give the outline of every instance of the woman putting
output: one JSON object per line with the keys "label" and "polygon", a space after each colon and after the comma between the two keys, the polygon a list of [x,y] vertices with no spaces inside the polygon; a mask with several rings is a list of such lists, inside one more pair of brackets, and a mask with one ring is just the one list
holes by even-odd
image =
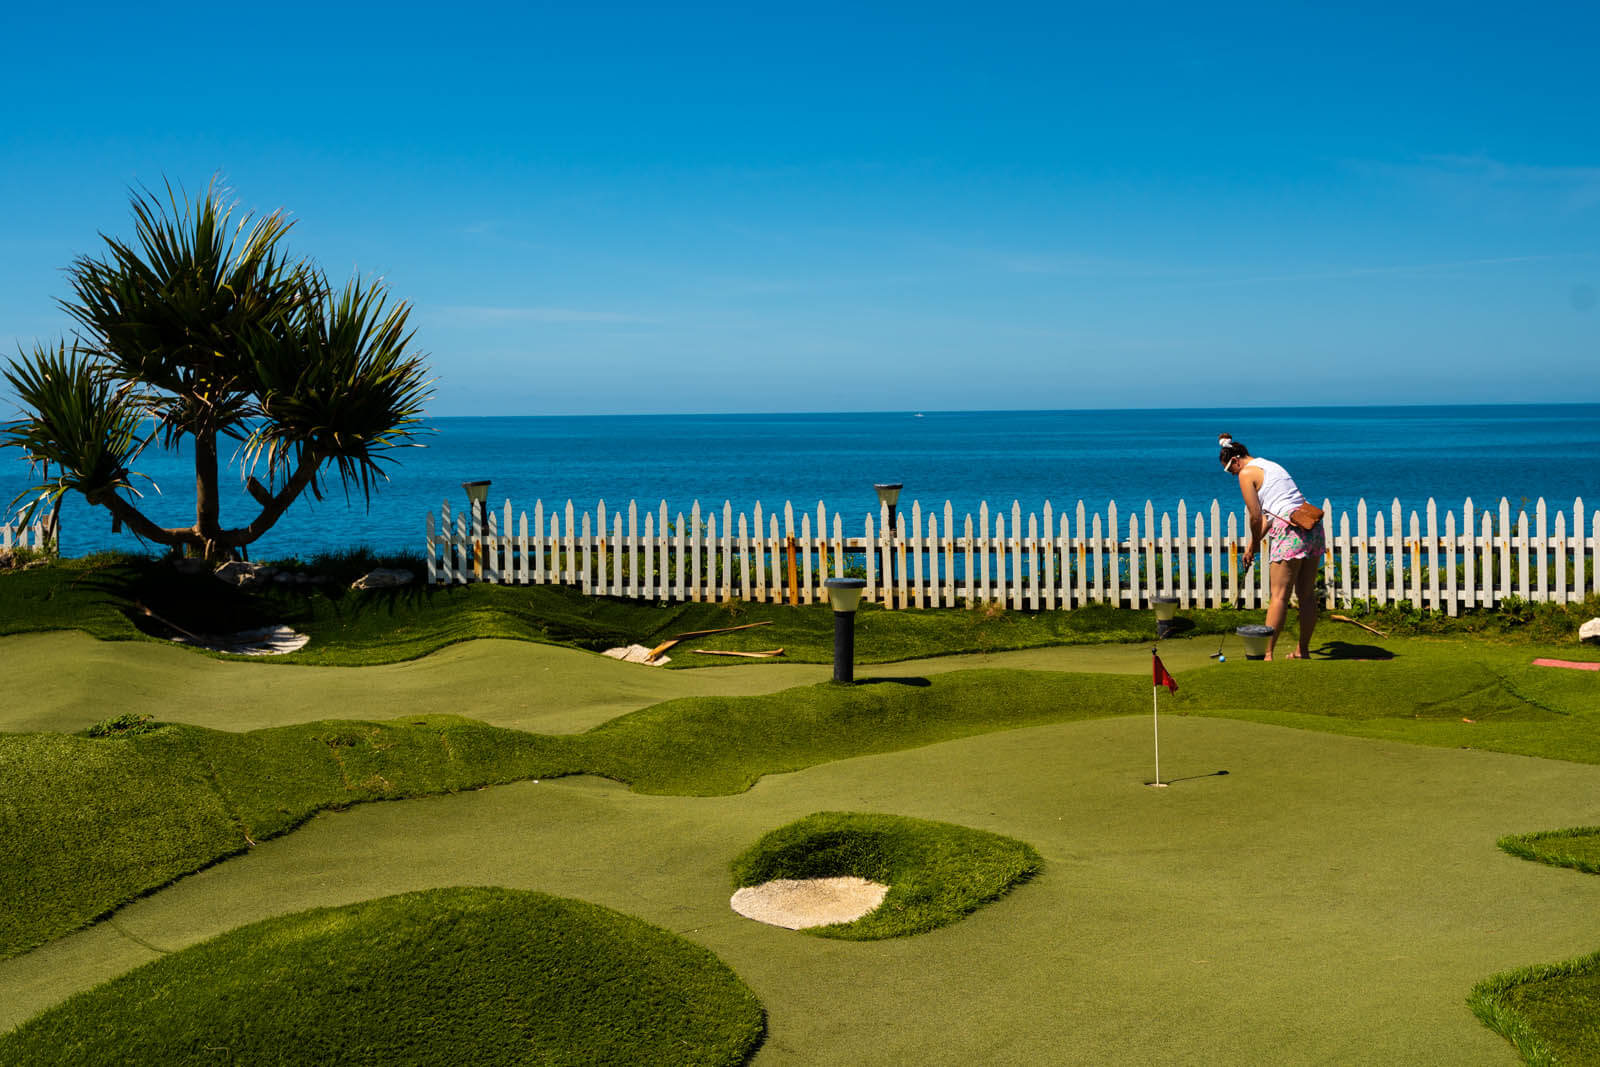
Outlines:
{"label": "woman putting", "polygon": [[1272,633],[1268,640],[1265,660],[1272,660],[1276,641],[1286,619],[1291,590],[1298,601],[1299,647],[1288,658],[1307,658],[1318,612],[1314,589],[1319,560],[1326,550],[1320,510],[1312,508],[1287,471],[1276,462],[1252,456],[1245,445],[1224,434],[1219,436],[1220,460],[1225,471],[1237,476],[1247,511],[1252,540],[1244,561],[1246,573],[1256,557],[1264,538],[1269,540],[1271,598],[1265,620]]}

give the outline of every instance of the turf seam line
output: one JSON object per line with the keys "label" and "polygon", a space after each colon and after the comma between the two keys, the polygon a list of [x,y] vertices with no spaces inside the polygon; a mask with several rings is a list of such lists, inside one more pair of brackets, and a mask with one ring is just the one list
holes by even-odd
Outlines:
{"label": "turf seam line", "polygon": [[114,916],[108,916],[104,921],[120,935],[152,952],[162,955],[169,955],[175,950],[162,948],[140,937],[129,930]]}

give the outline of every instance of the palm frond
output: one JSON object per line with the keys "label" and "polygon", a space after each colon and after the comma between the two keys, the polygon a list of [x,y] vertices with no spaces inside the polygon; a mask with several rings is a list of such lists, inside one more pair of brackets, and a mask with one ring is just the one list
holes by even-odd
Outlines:
{"label": "palm frond", "polygon": [[[422,356],[410,350],[414,335],[408,326],[410,306],[403,301],[390,306],[384,286],[353,280],[336,293],[319,279],[317,303],[303,306],[293,337],[260,332],[252,349],[255,379],[260,383],[260,420],[245,445],[250,464],[263,461],[273,478],[297,467],[309,448],[319,465],[331,465],[348,494],[353,488],[368,500],[378,480],[387,480],[383,465],[394,461],[393,449],[417,446],[424,406],[431,393]],[[309,487],[320,497],[325,479],[320,472]]]}
{"label": "palm frond", "polygon": [[287,258],[280,245],[293,223],[280,211],[261,219],[235,213],[214,185],[190,203],[168,184],[164,199],[148,191],[132,196],[136,237],[132,242],[102,235],[107,250],[103,258],[80,257],[67,270],[75,298],[61,305],[82,325],[84,347],[118,377],[154,388],[171,399],[157,409],[168,443],[187,432],[222,432],[253,415],[251,367],[241,350],[240,335],[250,330],[285,329],[301,303],[309,298],[302,265]]}
{"label": "palm frond", "polygon": [[[108,493],[133,489],[131,467],[150,440],[149,432],[141,434],[151,413],[145,396],[108,375],[93,357],[62,341],[55,349],[36,345],[32,353],[11,361],[3,376],[23,406],[23,417],[0,425],[0,447],[20,448],[40,481],[18,493],[7,508],[34,497],[21,513],[25,525],[40,507],[52,506],[68,492],[77,489],[93,503]],[[41,476],[47,464],[54,469],[48,477]]]}

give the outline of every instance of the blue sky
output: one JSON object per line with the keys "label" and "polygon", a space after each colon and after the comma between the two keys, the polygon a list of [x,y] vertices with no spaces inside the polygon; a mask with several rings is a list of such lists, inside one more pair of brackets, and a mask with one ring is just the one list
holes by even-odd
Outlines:
{"label": "blue sky", "polygon": [[72,5],[0,16],[9,47],[0,85],[9,107],[0,125],[0,343],[9,353],[65,331],[63,266],[98,247],[98,232],[131,234],[128,188],[171,180],[198,191],[217,174],[248,210],[293,212],[292,247],[335,275],[378,275],[414,307],[419,346],[432,355],[436,415],[1600,401],[1600,89],[1600,15],[1593,6],[1366,5],[1339,10],[1273,5],[853,5],[778,12],[756,6],[393,5]]}

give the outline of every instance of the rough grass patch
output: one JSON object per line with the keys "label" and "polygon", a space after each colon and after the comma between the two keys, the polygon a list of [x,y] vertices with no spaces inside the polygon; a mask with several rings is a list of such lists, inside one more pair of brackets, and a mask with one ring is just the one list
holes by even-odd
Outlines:
{"label": "rough grass patch", "polygon": [[881,906],[854,922],[807,928],[804,933],[847,940],[876,940],[926,932],[955,922],[1001,896],[1034,875],[1043,864],[1034,848],[1012,838],[953,824],[883,814],[820,812],[768,833],[731,864],[736,889],[780,879],[813,879],[854,876],[890,886]]}
{"label": "rough grass patch", "polygon": [[712,952],[644,922],[595,905],[538,893],[489,888],[451,888],[412,893],[290,915],[252,924],[167,956],[67,1000],[0,1038],[0,1062],[42,1065],[271,1063],[292,1064],[741,1064],[764,1037],[764,1013],[754,994]]}
{"label": "rough grass patch", "polygon": [[1555,866],[1572,868],[1589,874],[1600,874],[1600,826],[1585,826],[1501,837],[1497,843],[1502,850],[1518,857]]}
{"label": "rough grass patch", "polygon": [[135,736],[155,731],[160,728],[162,724],[155,722],[151,715],[128,712],[99,721],[88,728],[85,732],[89,738],[111,738]]}
{"label": "rough grass patch", "polygon": [[1595,1051],[1600,1048],[1600,951],[1580,958],[1553,964],[1527,967],[1490,977],[1473,988],[1467,1005],[1484,1024],[1510,1041],[1528,1065],[1595,1063]]}

